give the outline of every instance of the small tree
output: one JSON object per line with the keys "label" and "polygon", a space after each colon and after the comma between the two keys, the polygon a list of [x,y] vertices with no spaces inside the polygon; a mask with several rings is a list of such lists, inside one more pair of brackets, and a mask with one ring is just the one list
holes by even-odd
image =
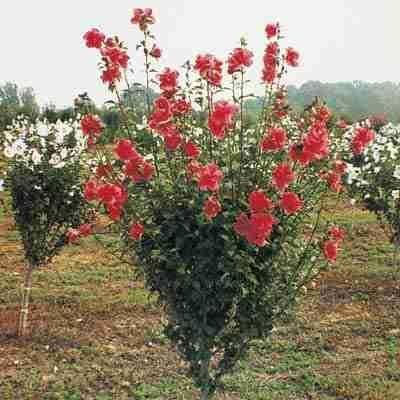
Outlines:
{"label": "small tree", "polygon": [[27,263],[25,277],[18,334],[21,336],[25,334],[27,326],[30,294],[32,283],[32,274],[35,269],[48,264],[67,242],[74,239],[77,233],[73,228],[79,227],[88,215],[81,188],[81,155],[86,146],[85,140],[80,129],[79,121],[51,124],[45,121],[39,121],[33,124],[22,118],[15,120],[11,128],[3,133],[5,142],[4,154],[10,159],[7,174],[7,185],[11,193],[12,203],[16,225],[21,236]]}
{"label": "small tree", "polygon": [[282,79],[289,68],[298,66],[299,54],[290,47],[282,51],[279,23],[266,26],[267,39],[262,76],[265,94],[257,121],[253,126],[246,126],[245,101],[250,96],[246,74],[254,58],[244,39],[228,58],[228,82],[223,83],[223,62],[211,54],[199,55],[194,64],[185,63],[184,85],[179,83],[179,72],[168,67],[156,76],[153,64],[161,53],[149,28],[155,20],[151,9],[135,9],[132,23],[137,24],[145,36],[136,48],[143,52],[146,75],[146,90],[153,81],[158,83],[161,95],[152,103],[147,96],[147,126],[137,124],[124,107],[120,86],[128,66],[129,57],[123,44],[117,37],[109,38],[95,28],[84,35],[88,47],[100,50],[102,79],[114,93],[128,139],[119,139],[114,148],[115,157],[100,152],[96,175],[85,184],[85,196],[88,201],[95,201],[119,227],[122,239],[139,261],[148,287],[159,295],[168,315],[166,333],[190,365],[190,373],[201,392],[201,399],[208,399],[214,394],[224,376],[248,350],[253,339],[268,337],[276,320],[291,308],[303,286],[313,278],[330,262],[335,261],[344,232],[336,226],[321,227],[321,214],[328,191],[341,192],[341,179],[346,166],[330,152],[329,110],[318,102],[309,107],[301,120],[291,116]]}

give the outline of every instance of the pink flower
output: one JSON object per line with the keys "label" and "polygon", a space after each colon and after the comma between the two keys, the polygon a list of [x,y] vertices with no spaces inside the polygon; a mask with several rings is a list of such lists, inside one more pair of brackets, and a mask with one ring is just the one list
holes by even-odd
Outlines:
{"label": "pink flower", "polygon": [[294,173],[288,164],[282,163],[281,162],[274,170],[272,174],[272,182],[277,189],[281,191],[285,190],[295,179],[295,175]]}
{"label": "pink flower", "polygon": [[97,181],[96,181],[92,179],[88,181],[87,181],[84,188],[84,197],[86,201],[88,201],[97,200],[98,196],[98,186]]}
{"label": "pink flower", "polygon": [[87,114],[80,120],[82,132],[85,136],[96,138],[100,136],[102,131],[104,127],[102,122],[100,118],[96,115],[91,114]]}
{"label": "pink flower", "polygon": [[297,67],[299,64],[299,53],[295,50],[292,48],[290,47],[286,49],[285,60],[288,65],[292,67]]}
{"label": "pink flower", "polygon": [[119,67],[126,69],[128,65],[129,57],[125,50],[117,46],[113,46],[111,47],[106,47],[101,50],[101,53],[104,58],[112,65],[116,68]]}
{"label": "pink flower", "polygon": [[167,150],[172,151],[176,151],[177,149],[181,144],[183,140],[183,139],[182,135],[178,132],[173,132],[175,133],[171,133],[164,135],[164,142],[167,149]]}
{"label": "pink flower", "polygon": [[148,8],[143,9],[139,8],[135,8],[133,11],[133,16],[131,19],[131,23],[134,24],[139,25],[140,30],[144,31],[147,30],[147,26],[155,23],[155,18],[153,15],[152,9]]}
{"label": "pink flower", "polygon": [[161,49],[155,45],[153,45],[153,47],[149,54],[153,57],[153,58],[158,59],[161,57],[162,53]]}
{"label": "pink flower", "polygon": [[289,215],[297,213],[298,211],[302,209],[303,205],[303,201],[298,197],[298,195],[292,192],[285,192],[282,196],[279,204],[281,209],[283,210],[285,214]]}
{"label": "pink flower", "polygon": [[200,190],[205,191],[210,191],[215,192],[219,190],[219,186],[223,178],[223,174],[216,164],[211,163],[205,166],[200,169],[199,174],[198,185]]}
{"label": "pink flower", "polygon": [[75,243],[78,239],[80,235],[80,234],[79,230],[75,229],[69,229],[67,232],[67,242],[70,243]]}
{"label": "pink flower", "polygon": [[115,153],[117,154],[118,158],[124,161],[132,159],[140,158],[141,156],[139,155],[131,141],[127,139],[122,139],[120,140],[119,140],[115,149]]}
{"label": "pink flower", "polygon": [[264,65],[263,74],[262,78],[263,82],[270,84],[274,81],[277,76],[277,72],[278,62],[277,58],[278,56],[279,46],[277,42],[272,42],[267,45],[263,59]]}
{"label": "pink flower", "polygon": [[118,66],[116,65],[110,64],[102,73],[101,78],[104,83],[115,84],[115,82],[120,80],[121,76],[121,72]]}
{"label": "pink flower", "polygon": [[79,230],[79,234],[84,237],[87,236],[89,236],[92,232],[92,228],[91,224],[85,223],[87,224],[83,224],[77,229]]}
{"label": "pink flower", "polygon": [[105,35],[97,29],[93,27],[93,29],[85,33],[83,37],[86,42],[86,46],[89,48],[96,48],[100,49],[103,44],[105,39]]}
{"label": "pink flower", "polygon": [[226,101],[221,100],[214,104],[214,109],[210,117],[208,122],[208,126],[211,132],[215,138],[219,139],[223,139],[225,135],[226,130],[230,129],[233,124],[233,119],[238,110],[237,106]]}
{"label": "pink flower", "polygon": [[133,240],[137,241],[141,239],[143,235],[144,231],[144,226],[140,223],[136,223],[132,225],[129,231],[129,235]]}
{"label": "pink flower", "polygon": [[189,158],[198,158],[201,152],[198,146],[192,142],[190,141],[189,141],[184,144],[184,149],[185,155]]}
{"label": "pink flower", "polygon": [[222,208],[221,209],[221,205],[218,200],[218,199],[213,196],[211,196],[206,200],[204,204],[203,211],[207,219],[210,220],[216,217],[220,212]]}
{"label": "pink flower", "polygon": [[191,110],[191,104],[184,99],[179,99],[174,101],[173,101],[171,105],[171,109],[174,116],[181,116],[186,114],[190,112]]}
{"label": "pink flower", "polygon": [[274,217],[269,214],[263,213],[253,213],[249,219],[245,213],[241,213],[238,217],[234,225],[234,229],[237,234],[245,237],[248,242],[257,246],[261,247],[265,246],[266,243],[272,232],[273,226],[275,224],[278,222]]}
{"label": "pink flower", "polygon": [[222,70],[223,62],[219,60],[214,56],[210,54],[203,55],[198,55],[195,62],[194,69],[198,71],[201,77],[206,80],[211,84],[215,86],[220,86],[222,79]]}
{"label": "pink flower", "polygon": [[263,138],[260,144],[261,149],[263,152],[272,151],[277,151],[282,150],[287,142],[287,135],[285,130],[281,128],[270,128],[268,131],[268,135]]}
{"label": "pink flower", "polygon": [[365,149],[368,145],[370,143],[375,139],[375,132],[365,127],[361,127],[356,130],[355,134],[352,139],[352,149],[354,154],[356,155],[360,155]]}
{"label": "pink flower", "polygon": [[267,24],[265,30],[266,34],[268,39],[270,39],[274,37],[278,34],[279,30],[279,23],[275,23],[277,24]]}
{"label": "pink flower", "polygon": [[248,199],[251,212],[254,213],[261,213],[273,208],[273,204],[271,200],[265,195],[263,191],[259,190],[251,192]]}
{"label": "pink flower", "polygon": [[346,234],[344,230],[341,228],[337,226],[332,226],[328,232],[328,233],[332,239],[333,240],[339,243],[343,241],[345,237]]}
{"label": "pink flower", "polygon": [[336,261],[338,252],[338,245],[336,241],[330,240],[328,240],[324,242],[323,247],[323,252],[325,257],[328,261],[332,263]]}
{"label": "pink flower", "polygon": [[160,84],[160,88],[163,92],[164,97],[169,97],[173,96],[176,92],[177,90],[179,73],[175,70],[173,70],[169,68],[165,68],[163,72],[162,73],[158,75],[158,77]]}
{"label": "pink flower", "polygon": [[254,54],[247,49],[243,48],[235,48],[228,58],[228,73],[231,74],[242,70],[246,67],[252,66]]}

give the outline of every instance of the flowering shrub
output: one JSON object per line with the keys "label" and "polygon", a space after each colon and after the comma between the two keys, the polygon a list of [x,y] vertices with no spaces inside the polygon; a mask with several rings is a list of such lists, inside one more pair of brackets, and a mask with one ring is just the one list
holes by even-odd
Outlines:
{"label": "flowering shrub", "polygon": [[249,348],[252,339],[268,336],[275,321],[293,305],[301,288],[330,262],[334,262],[345,233],[334,226],[320,227],[320,217],[326,196],[332,190],[340,194],[344,163],[330,153],[329,109],[315,102],[301,120],[291,117],[282,80],[288,69],[299,65],[299,54],[293,48],[281,49],[281,26],[270,23],[266,29],[267,40],[261,76],[265,92],[264,105],[256,125],[248,130],[245,126],[245,102],[249,95],[246,74],[254,58],[245,41],[228,56],[226,63],[212,54],[200,54],[192,64],[186,62],[183,83],[179,72],[169,67],[157,74],[154,63],[160,57],[152,55],[152,49],[159,48],[148,28],[156,21],[151,10],[135,9],[131,23],[138,25],[145,37],[136,48],[143,51],[147,85],[152,81],[158,83],[160,95],[148,109],[147,126],[138,125],[122,105],[120,91],[128,66],[119,59],[128,60],[126,49],[117,38],[109,39],[98,30],[89,31],[84,37],[88,47],[97,49],[101,58],[101,78],[116,96],[130,139],[119,139],[115,145],[113,160],[107,153],[100,155],[95,175],[85,185],[85,199],[97,204],[120,228],[125,243],[138,258],[149,288],[159,294],[169,316],[166,333],[189,363],[192,377],[206,399],[214,393],[223,375],[230,370]]}
{"label": "flowering shrub", "polygon": [[[361,200],[367,209],[375,213],[382,224],[387,230],[392,241],[396,246],[400,246],[400,127],[390,124],[380,127],[376,134],[367,125],[351,127],[345,132],[343,146],[345,152],[350,146],[354,153],[348,159],[348,168],[346,182],[351,195],[355,198]],[[366,147],[364,143],[374,140],[372,144]]]}
{"label": "flowering shrub", "polygon": [[84,200],[80,181],[81,177],[80,160],[82,154],[86,147],[86,140],[81,131],[79,121],[52,124],[42,121],[31,123],[20,117],[3,133],[4,145],[4,154],[9,160],[6,183],[11,193],[13,210],[17,227],[21,235],[25,253],[25,257],[28,263],[25,286],[25,291],[21,316],[20,335],[25,330],[32,271],[40,266],[49,262],[68,241],[73,241],[76,236],[76,230],[87,216],[87,207]]}

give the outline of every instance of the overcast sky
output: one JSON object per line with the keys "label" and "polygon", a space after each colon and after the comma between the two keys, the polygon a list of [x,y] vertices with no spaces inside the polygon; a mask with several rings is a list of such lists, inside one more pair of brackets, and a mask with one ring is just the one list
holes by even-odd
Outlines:
{"label": "overcast sky", "polygon": [[108,35],[118,35],[128,44],[134,68],[140,68],[141,56],[133,49],[141,37],[138,28],[130,24],[132,9],[136,7],[152,7],[158,21],[153,30],[164,53],[162,65],[177,67],[188,59],[193,60],[198,53],[210,52],[225,59],[230,50],[238,45],[240,37],[245,36],[258,61],[254,66],[251,73],[254,80],[260,76],[260,62],[265,44],[264,28],[267,22],[279,21],[284,28],[286,38],[285,45],[295,47],[301,54],[301,66],[292,72],[288,78],[289,83],[300,84],[311,79],[326,82],[361,80],[372,81],[400,81],[400,1],[396,0],[248,0],[244,1],[224,0],[152,0],[139,2],[124,0],[112,1],[90,0],[0,0],[0,33],[1,37],[0,84],[10,80],[21,86],[32,86],[42,104],[52,101],[58,106],[70,105],[76,94],[86,91],[98,102],[106,100],[108,95],[100,80],[97,69],[98,55],[95,50],[86,48],[81,37],[89,29],[97,27]]}

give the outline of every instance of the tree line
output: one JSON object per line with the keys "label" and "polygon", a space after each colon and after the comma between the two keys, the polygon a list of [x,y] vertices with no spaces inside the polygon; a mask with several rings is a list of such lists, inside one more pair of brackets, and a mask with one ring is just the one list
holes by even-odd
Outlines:
{"label": "tree line", "polygon": [[[392,82],[372,83],[361,81],[329,83],[324,83],[317,81],[309,81],[298,87],[292,85],[288,85],[288,94],[289,102],[297,112],[313,102],[316,97],[324,101],[337,116],[344,119],[348,122],[353,122],[374,115],[384,116],[389,121],[396,123],[400,122],[400,84]],[[116,105],[112,102],[107,102],[100,107],[90,100],[86,93],[78,96],[70,107],[58,108],[53,104],[48,104],[40,108],[38,103],[33,88],[29,87],[19,88],[17,84],[11,82],[7,82],[0,86],[0,130],[4,130],[19,113],[34,119],[39,116],[46,118],[52,122],[60,119],[64,121],[75,116],[80,99],[86,99],[86,103],[92,111],[100,115],[106,126],[107,133],[106,137],[111,140],[122,123]],[[139,121],[146,112],[147,101],[146,90],[141,84],[134,83],[122,93],[123,100],[127,108],[133,109]],[[262,105],[261,98],[257,97],[246,101],[246,107],[250,115],[258,111]],[[150,89],[148,96],[151,102],[159,95]]]}

